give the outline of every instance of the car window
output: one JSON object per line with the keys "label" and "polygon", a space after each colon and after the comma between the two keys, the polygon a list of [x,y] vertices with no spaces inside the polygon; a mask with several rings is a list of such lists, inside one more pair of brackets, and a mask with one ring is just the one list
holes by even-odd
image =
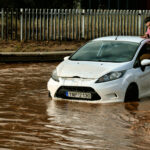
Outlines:
{"label": "car window", "polygon": [[139,53],[135,62],[134,68],[135,67],[139,67],[140,65],[141,60],[146,59],[150,59],[150,42],[149,42],[145,44],[144,44]]}
{"label": "car window", "polygon": [[150,59],[150,43],[146,43],[142,49],[141,48],[141,53],[140,60],[146,59]]}
{"label": "car window", "polygon": [[112,41],[93,41],[88,43],[79,49],[70,59],[70,60],[87,61],[95,61],[112,62],[124,62],[131,61],[134,56],[137,49],[139,45],[138,43],[130,42]]}

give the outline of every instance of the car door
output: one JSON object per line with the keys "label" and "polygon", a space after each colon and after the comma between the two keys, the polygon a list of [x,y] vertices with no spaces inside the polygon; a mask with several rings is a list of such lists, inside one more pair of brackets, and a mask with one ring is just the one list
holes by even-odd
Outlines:
{"label": "car door", "polygon": [[140,94],[139,92],[140,97],[150,96],[150,66],[141,66],[141,61],[144,59],[150,59],[150,42],[146,42],[148,43],[144,44],[140,51],[138,56],[137,57],[135,65],[135,74],[137,82],[139,87],[139,90]]}

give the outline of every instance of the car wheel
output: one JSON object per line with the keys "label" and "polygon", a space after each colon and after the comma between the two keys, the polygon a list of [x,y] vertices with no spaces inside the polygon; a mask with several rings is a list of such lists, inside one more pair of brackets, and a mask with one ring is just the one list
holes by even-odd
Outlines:
{"label": "car wheel", "polygon": [[128,87],[125,95],[125,99],[124,102],[128,102],[139,101],[138,96],[139,95],[138,92],[138,88],[136,84],[130,84],[132,85],[128,85],[130,86]]}

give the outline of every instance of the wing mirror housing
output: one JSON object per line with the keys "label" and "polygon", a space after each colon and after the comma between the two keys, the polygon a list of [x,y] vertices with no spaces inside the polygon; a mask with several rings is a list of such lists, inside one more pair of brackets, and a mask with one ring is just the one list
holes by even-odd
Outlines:
{"label": "wing mirror housing", "polygon": [[147,66],[150,65],[150,59],[143,59],[141,62],[142,67],[143,66]]}
{"label": "wing mirror housing", "polygon": [[64,60],[68,60],[70,56],[66,56],[65,58],[64,56]]}

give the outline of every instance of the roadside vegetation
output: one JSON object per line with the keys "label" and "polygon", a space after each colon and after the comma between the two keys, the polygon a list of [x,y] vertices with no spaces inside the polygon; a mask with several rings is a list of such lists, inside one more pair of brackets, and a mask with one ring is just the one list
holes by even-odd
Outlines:
{"label": "roadside vegetation", "polygon": [[9,40],[11,41],[0,41],[0,52],[42,52],[59,51],[76,50],[80,47],[85,43],[87,42],[85,41],[41,41],[43,42],[39,41],[31,41],[27,42],[13,41]]}

